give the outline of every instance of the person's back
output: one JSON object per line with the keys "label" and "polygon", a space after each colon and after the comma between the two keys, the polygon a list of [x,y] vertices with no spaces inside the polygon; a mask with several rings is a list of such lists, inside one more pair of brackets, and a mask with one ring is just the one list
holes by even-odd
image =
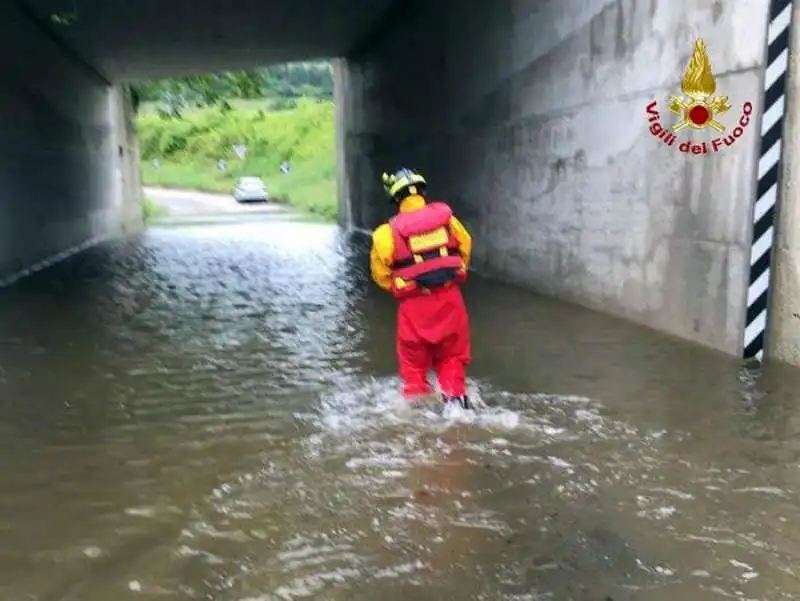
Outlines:
{"label": "person's back", "polygon": [[470,360],[469,319],[459,286],[466,280],[471,253],[472,238],[445,202],[426,202],[424,195],[426,181],[422,176],[408,169],[402,169],[392,176],[384,174],[383,181],[388,194],[398,209],[398,214],[374,231],[370,260],[372,277],[376,284],[398,299],[397,351],[404,396],[411,400],[429,396],[433,391],[426,378],[430,369],[435,370],[445,401],[455,401],[467,408],[468,402],[465,386],[465,369]]}

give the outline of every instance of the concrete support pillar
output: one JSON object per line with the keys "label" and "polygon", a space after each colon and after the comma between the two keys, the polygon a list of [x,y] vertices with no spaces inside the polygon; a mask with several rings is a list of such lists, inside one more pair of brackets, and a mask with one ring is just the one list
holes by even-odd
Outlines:
{"label": "concrete support pillar", "polygon": [[141,174],[141,161],[139,140],[135,124],[136,114],[130,89],[126,88],[122,89],[123,95],[123,110],[125,130],[125,142],[122,159],[124,177],[123,182],[123,233],[132,233],[143,229],[143,196]]}
{"label": "concrete support pillar", "polygon": [[143,226],[143,206],[139,142],[135,126],[135,111],[130,91],[126,86],[115,85],[111,91],[113,135],[116,153],[116,169],[113,194],[120,211],[119,217],[120,230],[123,235],[138,232]]}
{"label": "concrete support pillar", "polygon": [[766,353],[769,358],[800,366],[800,103],[800,23],[800,2],[794,2],[793,9],[784,121],[783,152],[783,167],[781,187],[781,202],[777,216],[777,227],[773,259],[773,273]]}
{"label": "concrete support pillar", "polygon": [[335,152],[337,184],[338,208],[338,223],[345,228],[352,227],[350,188],[348,175],[346,149],[346,137],[348,128],[347,117],[347,108],[346,104],[348,92],[347,71],[345,59],[337,59],[332,62],[333,70],[333,88],[334,92],[336,141]]}

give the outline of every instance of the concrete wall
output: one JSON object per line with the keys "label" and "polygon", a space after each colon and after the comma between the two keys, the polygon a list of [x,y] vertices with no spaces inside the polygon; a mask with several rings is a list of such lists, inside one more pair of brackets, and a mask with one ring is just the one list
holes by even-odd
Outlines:
{"label": "concrete wall", "polygon": [[[341,79],[345,100],[340,123],[344,129],[343,176],[347,184],[353,225],[370,228],[389,215],[378,178],[382,170],[406,164],[424,171],[432,184],[432,195],[449,198],[476,238],[476,269],[540,291],[621,316],[733,353],[740,352],[758,125],[768,0],[567,0],[500,0],[465,4],[457,0],[407,1],[366,46],[349,55]],[[753,120],[738,143],[719,154],[686,156],[656,140],[648,131],[646,106],[657,99],[665,124],[673,123],[664,107],[667,95],[680,93],[680,80],[697,36],[705,38],[717,80],[717,93],[729,96],[733,107],[721,120],[731,133],[746,100],[755,104]],[[706,131],[693,137],[710,139]]]}
{"label": "concrete wall", "polygon": [[[788,100],[785,113],[783,147],[784,157],[782,178],[781,205],[778,214],[773,260],[773,272],[774,282],[772,287],[766,351],[768,356],[794,365],[800,365],[800,116],[797,104],[800,92],[800,35],[792,31],[786,94]],[[793,5],[792,23],[795,28],[800,24],[800,2]]]}
{"label": "concrete wall", "polygon": [[16,3],[5,3],[0,10],[0,70],[3,74],[3,83],[0,87],[0,154],[0,280],[78,246],[92,239],[119,231],[122,207],[121,186],[115,183],[119,161],[118,143],[125,135],[117,135],[112,88],[83,64],[48,37],[37,23],[16,9]]}
{"label": "concrete wall", "polygon": [[111,104],[113,145],[117,148],[116,167],[116,189],[108,201],[120,211],[116,218],[123,234],[136,232],[143,227],[143,199],[141,173],[141,158],[139,141],[135,126],[135,113],[132,96],[127,87],[116,85],[109,91],[109,99]]}
{"label": "concrete wall", "polygon": [[332,62],[336,133],[335,155],[337,174],[337,187],[338,209],[337,221],[341,226],[349,227],[353,225],[350,211],[353,205],[350,194],[350,181],[347,174],[346,165],[347,128],[345,124],[346,120],[347,94],[349,87],[348,76],[349,72],[346,61],[335,58]]}

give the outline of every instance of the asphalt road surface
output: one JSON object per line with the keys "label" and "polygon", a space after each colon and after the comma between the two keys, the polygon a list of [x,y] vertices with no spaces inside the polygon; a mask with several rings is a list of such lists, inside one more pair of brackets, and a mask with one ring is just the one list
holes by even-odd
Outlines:
{"label": "asphalt road surface", "polygon": [[231,195],[215,194],[193,191],[167,189],[144,187],[144,193],[156,203],[167,211],[170,216],[181,216],[212,215],[234,213],[273,213],[286,211],[285,207],[271,203],[256,202],[239,204]]}

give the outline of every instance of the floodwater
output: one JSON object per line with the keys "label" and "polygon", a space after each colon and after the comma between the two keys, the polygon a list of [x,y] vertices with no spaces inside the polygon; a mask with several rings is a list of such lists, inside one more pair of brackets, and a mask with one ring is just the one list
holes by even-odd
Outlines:
{"label": "floodwater", "polygon": [[465,289],[473,323],[474,362],[469,386],[486,406],[476,415],[406,410],[397,397],[392,342],[394,303],[368,282],[363,247],[331,226],[275,218],[212,225],[153,228],[133,239],[100,246],[0,292],[0,600],[9,601],[213,600],[218,601],[359,600],[636,601],[737,599],[767,601],[800,599],[800,408],[800,382],[794,370],[746,373],[738,361],[608,317],[474,277]]}

